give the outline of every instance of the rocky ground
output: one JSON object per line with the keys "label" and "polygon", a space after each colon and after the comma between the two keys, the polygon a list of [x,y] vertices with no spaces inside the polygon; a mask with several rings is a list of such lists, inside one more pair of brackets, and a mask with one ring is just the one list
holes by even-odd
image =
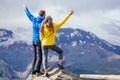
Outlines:
{"label": "rocky ground", "polygon": [[61,70],[57,68],[53,68],[55,69],[51,69],[49,72],[50,77],[49,78],[45,77],[44,76],[44,75],[39,76],[33,75],[29,75],[27,79],[28,80],[81,80],[79,76],[72,73],[66,70]]}

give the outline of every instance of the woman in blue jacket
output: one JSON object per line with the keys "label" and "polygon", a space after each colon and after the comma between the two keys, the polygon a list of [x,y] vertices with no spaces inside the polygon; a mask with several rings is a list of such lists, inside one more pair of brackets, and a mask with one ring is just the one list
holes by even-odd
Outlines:
{"label": "woman in blue jacket", "polygon": [[32,43],[34,52],[34,57],[32,69],[32,74],[37,74],[35,75],[41,74],[40,69],[42,62],[42,57],[41,44],[39,36],[39,28],[41,27],[39,27],[41,23],[44,19],[46,14],[45,11],[46,10],[41,10],[38,12],[39,16],[38,17],[34,17],[30,12],[26,4],[24,4],[23,7],[26,14],[29,19],[32,23],[33,32],[32,41],[33,45]]}

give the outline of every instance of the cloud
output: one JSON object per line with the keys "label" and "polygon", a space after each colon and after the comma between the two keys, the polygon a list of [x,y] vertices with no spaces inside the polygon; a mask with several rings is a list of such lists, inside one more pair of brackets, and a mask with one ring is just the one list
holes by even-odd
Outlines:
{"label": "cloud", "polygon": [[59,6],[69,9],[74,9],[81,12],[86,12],[96,10],[103,10],[101,11],[105,10],[120,9],[120,4],[119,6],[120,0],[77,0],[73,1],[73,0],[68,1],[60,0],[56,0],[48,1],[44,0],[43,4],[47,3],[48,4],[43,6],[45,6],[50,5],[48,6],[53,6],[51,5],[55,6]]}
{"label": "cloud", "polygon": [[[27,39],[27,41],[30,41],[30,38],[24,38],[27,36],[20,36],[24,34],[18,33],[21,28],[26,29],[23,31],[27,31],[25,33],[23,32],[25,34],[29,37],[33,36],[32,35],[32,26],[30,22],[26,16],[23,9],[22,8],[22,4],[26,3],[34,16],[35,16],[39,15],[37,14],[39,9],[45,9],[47,13],[47,15],[51,15],[53,18],[54,22],[56,22],[60,20],[72,9],[75,11],[73,16],[72,14],[71,18],[66,23],[63,27],[67,27],[78,28],[86,30],[94,33],[99,37],[108,41],[114,44],[118,44],[120,45],[118,42],[119,39],[120,42],[119,34],[120,36],[120,33],[114,28],[119,28],[120,24],[120,4],[119,6],[120,0],[68,0],[46,0],[24,0],[15,0],[11,2],[10,0],[3,0],[0,4],[0,11],[1,9],[0,18],[0,28],[4,27],[5,28],[9,29],[14,30],[16,37],[17,40],[22,39],[23,41],[23,38]],[[113,39],[110,38],[112,37],[118,39],[118,40]],[[19,37],[16,36],[18,35]]]}

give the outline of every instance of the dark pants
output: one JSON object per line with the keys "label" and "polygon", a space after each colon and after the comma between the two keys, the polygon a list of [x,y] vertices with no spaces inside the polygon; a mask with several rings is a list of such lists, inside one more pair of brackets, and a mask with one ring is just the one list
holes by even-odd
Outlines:
{"label": "dark pants", "polygon": [[35,71],[40,71],[41,66],[42,62],[42,56],[41,43],[39,42],[33,42],[33,44],[34,56],[32,70]]}
{"label": "dark pants", "polygon": [[50,49],[58,53],[59,55],[59,59],[61,59],[62,61],[63,57],[63,52],[58,46],[54,45],[50,46],[42,46],[42,50],[43,62],[43,68],[46,69],[47,69],[47,62],[48,62],[47,58],[48,54],[48,50]]}

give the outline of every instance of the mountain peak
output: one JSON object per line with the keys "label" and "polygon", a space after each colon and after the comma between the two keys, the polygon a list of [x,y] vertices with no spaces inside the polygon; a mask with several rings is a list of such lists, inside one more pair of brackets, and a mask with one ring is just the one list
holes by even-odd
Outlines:
{"label": "mountain peak", "polygon": [[49,78],[42,76],[44,75],[39,76],[31,75],[28,76],[27,80],[81,80],[79,76],[72,73],[66,70],[61,70],[57,68],[53,68],[48,72],[50,76]]}
{"label": "mountain peak", "polygon": [[8,30],[2,29],[0,29],[0,42],[3,42],[8,40],[8,39],[13,37],[13,32]]}

